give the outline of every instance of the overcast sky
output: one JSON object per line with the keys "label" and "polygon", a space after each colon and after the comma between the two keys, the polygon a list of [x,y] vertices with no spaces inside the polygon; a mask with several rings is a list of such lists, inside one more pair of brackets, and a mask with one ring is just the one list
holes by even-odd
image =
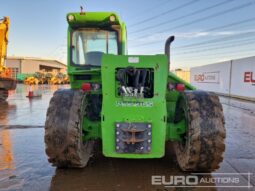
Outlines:
{"label": "overcast sky", "polygon": [[176,38],[172,48],[172,68],[184,68],[238,58],[250,56],[255,56],[255,0],[155,0],[100,0],[77,0],[73,1],[57,0],[2,0],[0,8],[0,17],[8,15],[11,19],[11,28],[8,56],[24,56],[59,59],[66,63],[66,45],[67,31],[66,14],[69,12],[79,11],[80,5],[84,6],[86,11],[114,11],[118,13],[126,23],[128,28],[129,50],[129,54],[154,54],[163,53],[164,43],[167,37],[174,34]]}

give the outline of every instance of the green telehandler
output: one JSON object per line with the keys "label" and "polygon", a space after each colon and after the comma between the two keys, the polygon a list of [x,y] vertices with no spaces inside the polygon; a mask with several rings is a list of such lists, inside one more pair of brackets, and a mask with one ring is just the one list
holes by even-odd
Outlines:
{"label": "green telehandler", "polygon": [[165,54],[149,56],[139,55],[127,55],[127,33],[125,24],[116,13],[110,12],[82,12],[67,14],[68,28],[68,72],[71,88],[56,91],[51,99],[47,114],[45,126],[45,144],[49,162],[60,168],[84,168],[95,151],[95,146],[98,141],[102,142],[102,151],[104,156],[118,158],[137,159],[160,158],[165,155],[165,146],[167,141],[172,141],[173,145],[180,168],[184,171],[201,171],[210,172],[218,168],[223,159],[225,148],[224,142],[226,134],[222,106],[217,95],[207,92],[195,90],[195,88],[169,71],[170,59],[170,46],[174,39],[173,35],[168,38],[165,45]]}

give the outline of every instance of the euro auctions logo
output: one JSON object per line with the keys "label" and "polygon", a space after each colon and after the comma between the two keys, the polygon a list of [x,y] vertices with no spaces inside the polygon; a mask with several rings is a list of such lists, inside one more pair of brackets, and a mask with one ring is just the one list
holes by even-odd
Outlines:
{"label": "euro auctions logo", "polygon": [[252,83],[250,84],[255,85],[255,74],[252,72],[245,72],[244,75],[244,83]]}
{"label": "euro auctions logo", "polygon": [[152,186],[157,187],[158,185],[158,191],[162,191],[161,187],[165,188],[164,191],[168,191],[167,187],[168,188],[175,188],[179,187],[186,188],[198,187],[207,188],[216,188],[214,187],[221,188],[252,188],[253,186],[251,183],[251,179],[252,173],[199,173],[192,173],[188,175],[173,175],[167,176],[157,175],[151,176],[151,182]]}
{"label": "euro auctions logo", "polygon": [[194,75],[194,81],[198,83],[214,83],[218,84],[220,81],[220,72],[205,72],[203,73]]}

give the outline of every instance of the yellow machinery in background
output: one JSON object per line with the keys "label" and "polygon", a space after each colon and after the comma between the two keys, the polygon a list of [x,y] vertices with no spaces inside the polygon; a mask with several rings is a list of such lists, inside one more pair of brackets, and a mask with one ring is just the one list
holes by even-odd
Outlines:
{"label": "yellow machinery in background", "polygon": [[40,72],[36,72],[34,75],[34,77],[38,80],[38,84],[46,84],[47,80],[45,76],[45,73],[41,71]]}
{"label": "yellow machinery in background", "polygon": [[36,77],[32,76],[31,77],[27,77],[24,82],[25,85],[38,85],[39,83],[39,81]]}
{"label": "yellow machinery in background", "polygon": [[64,74],[64,84],[70,84],[70,79],[68,75],[66,74]]}
{"label": "yellow machinery in background", "polygon": [[48,80],[48,84],[54,85],[69,84],[70,82],[68,75],[64,74],[60,72],[56,74],[55,75],[51,73],[50,77],[51,76],[52,77]]}
{"label": "yellow machinery in background", "polygon": [[38,85],[43,84],[56,85],[69,84],[70,82],[69,76],[66,74],[59,72],[46,72],[42,70],[33,74],[27,74],[27,75],[22,82],[26,85]]}
{"label": "yellow machinery in background", "polygon": [[8,96],[8,91],[11,90],[15,90],[16,88],[16,80],[12,79],[11,76],[11,71],[7,68],[5,66],[5,61],[7,54],[8,36],[9,35],[10,21],[9,17],[5,17],[2,19],[0,19],[0,102],[6,100]]}
{"label": "yellow machinery in background", "polygon": [[51,72],[47,72],[45,75],[47,85],[48,84],[52,83],[51,82],[52,77],[53,79],[53,74]]}
{"label": "yellow machinery in background", "polygon": [[52,85],[57,85],[64,84],[64,78],[65,78],[64,74],[60,73],[58,73],[58,74],[52,77],[51,81],[50,81]]}
{"label": "yellow machinery in background", "polygon": [[30,76],[26,77],[25,81],[24,79],[24,84],[27,85],[32,85],[45,84],[54,85],[69,84],[70,82],[68,75],[64,74],[59,72],[60,73],[49,72],[39,71],[41,72],[36,72],[36,73]]}

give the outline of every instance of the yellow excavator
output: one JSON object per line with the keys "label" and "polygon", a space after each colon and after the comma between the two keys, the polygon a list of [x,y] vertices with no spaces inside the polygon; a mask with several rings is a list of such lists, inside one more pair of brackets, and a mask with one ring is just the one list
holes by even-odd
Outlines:
{"label": "yellow excavator", "polygon": [[0,102],[5,101],[8,97],[8,91],[11,90],[15,90],[16,88],[16,80],[12,79],[11,76],[11,71],[5,65],[5,61],[7,54],[8,37],[10,25],[10,21],[9,17],[5,17],[2,19],[0,19]]}
{"label": "yellow excavator", "polygon": [[50,81],[50,84],[55,85],[59,85],[64,84],[65,76],[63,73],[57,73],[55,76],[54,74]]}
{"label": "yellow excavator", "polygon": [[27,77],[24,81],[24,84],[27,85],[38,85],[39,84],[39,80],[35,77],[33,76],[29,76],[31,77]]}

